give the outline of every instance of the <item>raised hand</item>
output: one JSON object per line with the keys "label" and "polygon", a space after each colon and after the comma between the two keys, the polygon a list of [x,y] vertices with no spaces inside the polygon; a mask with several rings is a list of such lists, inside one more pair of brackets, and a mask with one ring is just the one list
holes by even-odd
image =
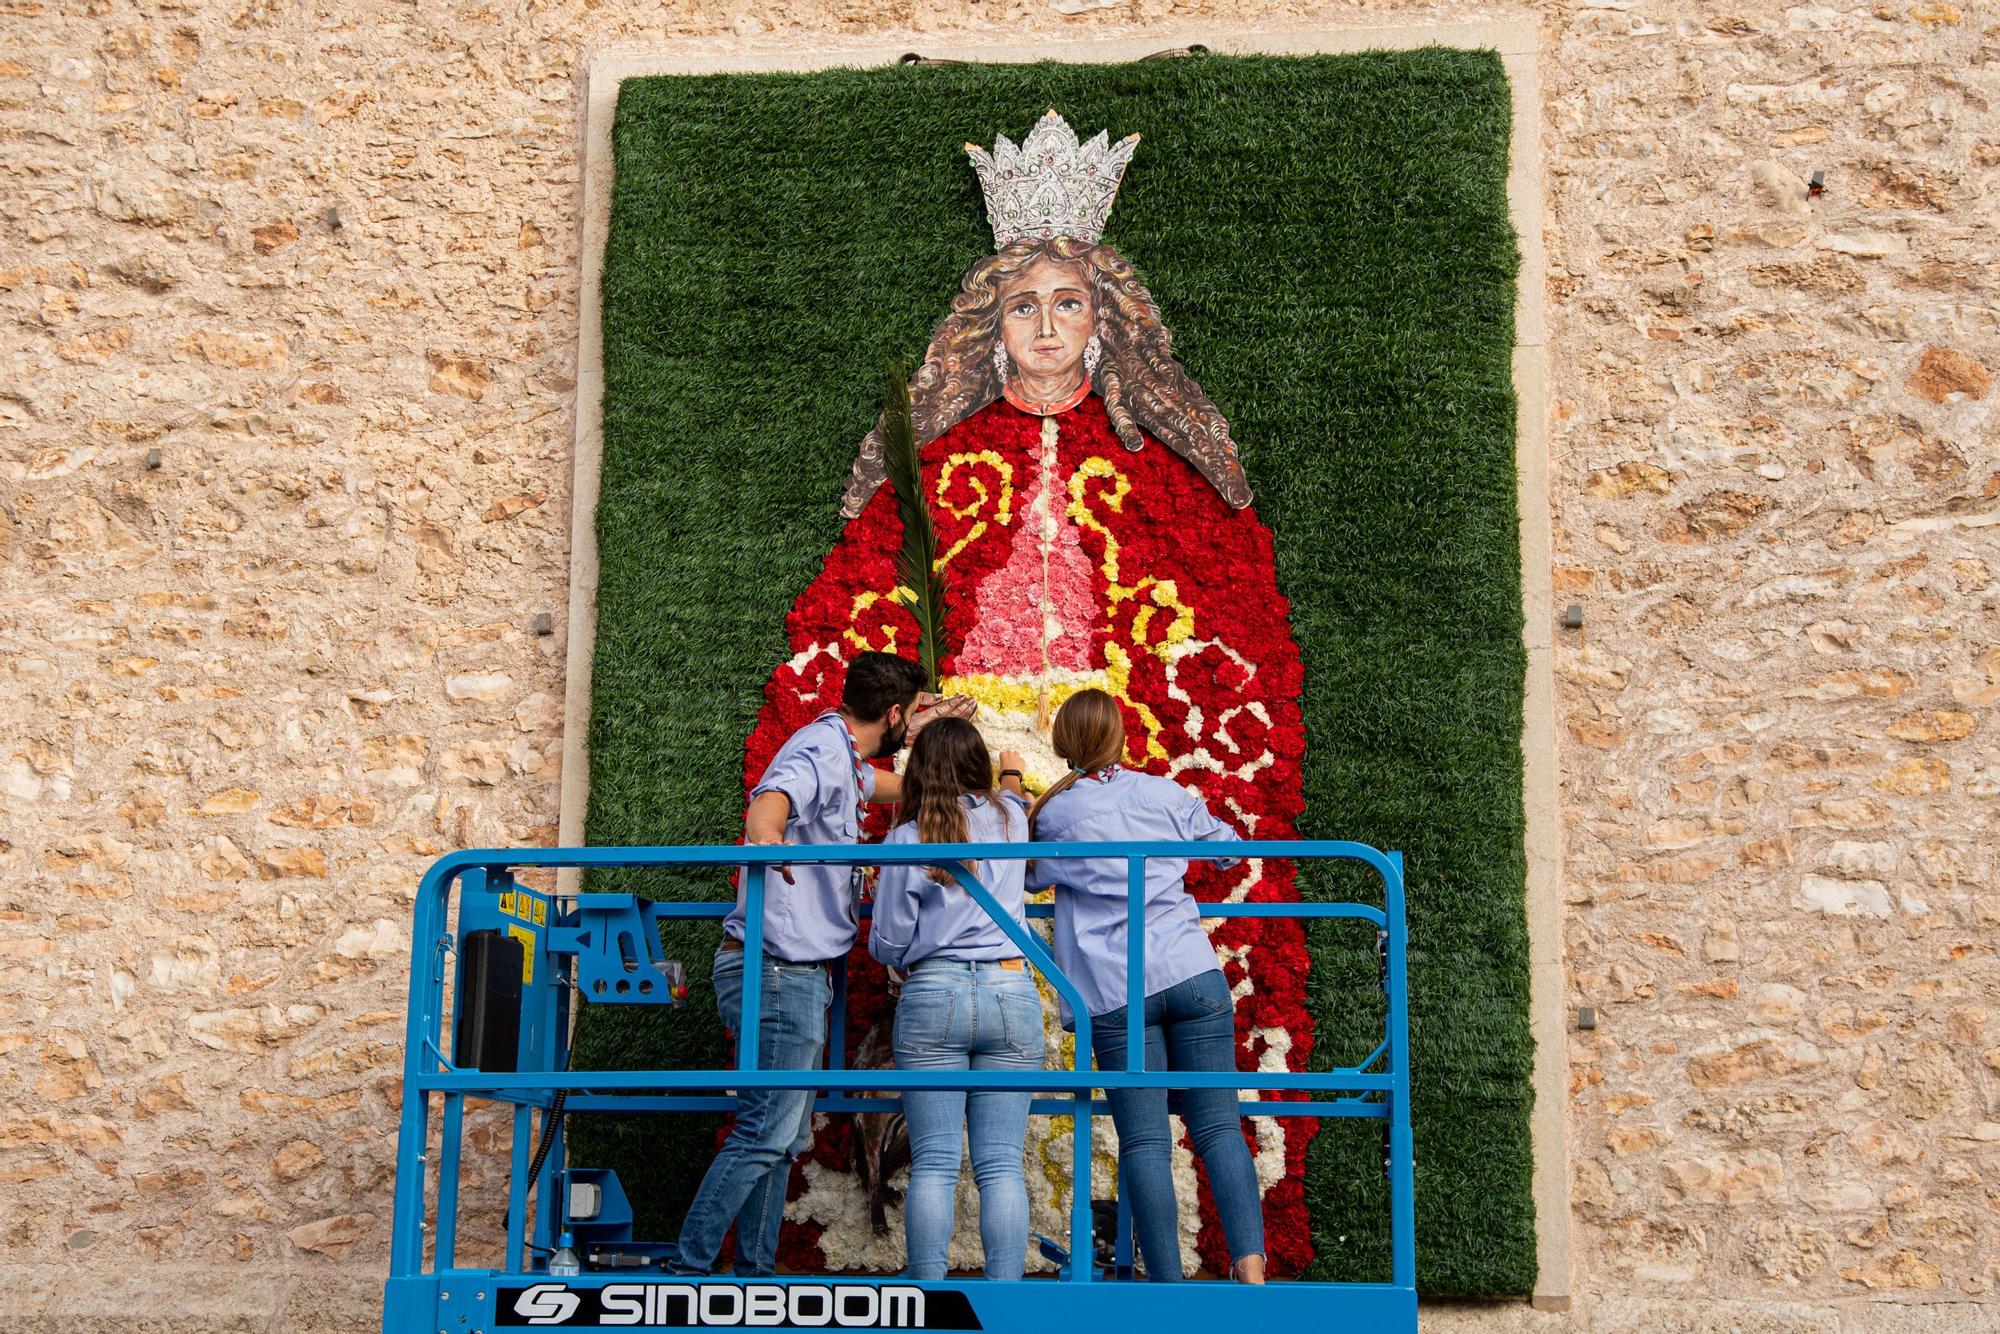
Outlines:
{"label": "raised hand", "polygon": [[944,717],[971,718],[977,711],[977,702],[969,696],[942,696],[928,692],[923,692],[918,695],[912,710],[909,728],[909,740],[913,742],[918,734],[930,723]]}

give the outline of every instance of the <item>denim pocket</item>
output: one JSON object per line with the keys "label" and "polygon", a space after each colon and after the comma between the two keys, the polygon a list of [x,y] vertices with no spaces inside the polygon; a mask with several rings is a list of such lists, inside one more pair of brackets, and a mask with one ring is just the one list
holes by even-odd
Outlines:
{"label": "denim pocket", "polygon": [[896,1011],[894,1026],[894,1049],[898,1055],[922,1056],[934,1052],[945,1045],[950,1037],[955,1005],[955,989],[922,987],[913,979],[905,987]]}
{"label": "denim pocket", "polygon": [[832,985],[828,967],[818,964],[798,964],[772,959],[770,963],[777,989],[804,999],[802,988],[810,988],[814,995],[808,1003],[822,1010],[831,1003]]}
{"label": "denim pocket", "polygon": [[1197,1006],[1212,1015],[1233,1011],[1233,998],[1225,976],[1220,970],[1214,970],[1198,975],[1189,981],[1189,999]]}
{"label": "denim pocket", "polygon": [[997,993],[1003,1024],[1003,1039],[1010,1052],[1017,1057],[1039,1063],[1043,1058],[1045,1050],[1044,1013],[1039,995],[1031,989],[1015,990],[1010,989]]}

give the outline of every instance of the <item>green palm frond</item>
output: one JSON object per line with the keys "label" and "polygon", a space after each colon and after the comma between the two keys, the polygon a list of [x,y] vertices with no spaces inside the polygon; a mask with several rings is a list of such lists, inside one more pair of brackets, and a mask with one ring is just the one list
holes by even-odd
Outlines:
{"label": "green palm frond", "polygon": [[916,439],[907,376],[893,364],[887,371],[882,423],[885,446],[885,470],[897,502],[904,535],[897,563],[897,599],[909,607],[919,631],[919,661],[934,689],[937,685],[947,580],[937,566],[937,535],[924,495],[920,458]]}

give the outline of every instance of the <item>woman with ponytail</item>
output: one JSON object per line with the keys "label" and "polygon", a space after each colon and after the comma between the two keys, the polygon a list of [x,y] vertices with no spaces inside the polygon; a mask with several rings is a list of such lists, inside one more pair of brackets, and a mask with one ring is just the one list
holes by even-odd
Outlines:
{"label": "woman with ponytail", "polygon": [[[885,866],[876,891],[869,951],[883,964],[906,973],[894,1022],[895,1065],[902,1070],[1036,1070],[1043,1066],[1044,1040],[1041,1001],[1021,951],[948,872],[915,866]],[[1032,1094],[1025,1091],[909,1090],[902,1095],[912,1157],[905,1206],[908,1275],[916,1280],[945,1278],[959,1172],[968,1124],[974,1175],[980,1192],[980,1227],[987,1278],[1020,1279],[1024,1274],[1029,1222],[1022,1154]],[[1019,754],[1004,751],[998,791],[986,746],[975,726],[962,718],[943,718],[924,728],[913,745],[901,788],[901,821],[884,840],[887,844],[1020,842],[1027,836]],[[978,861],[973,872],[1015,922],[1024,925],[1024,861]]]}
{"label": "woman with ponytail", "polygon": [[[1236,1035],[1232,994],[1184,881],[1185,859],[1148,860],[1142,923],[1130,923],[1126,862],[1117,858],[1065,858],[1035,863],[1035,886],[1056,888],[1054,958],[1090,1007],[1092,1045],[1099,1070],[1123,1070],[1127,1063],[1127,930],[1145,931],[1143,985],[1145,1070],[1236,1071]],[[1040,797],[1029,814],[1031,837],[1036,842],[1236,840],[1236,831],[1213,815],[1200,795],[1169,779],[1124,769],[1125,729],[1117,700],[1101,690],[1086,689],[1066,700],[1054,718],[1052,745],[1071,770]],[[1149,1280],[1182,1280],[1179,1216],[1171,1168],[1172,1138],[1166,1089],[1111,1090],[1108,1095],[1120,1143],[1120,1181],[1131,1202],[1135,1231]],[[1263,1222],[1257,1178],[1243,1133],[1234,1088],[1178,1090],[1181,1114],[1211,1184],[1238,1282],[1262,1283],[1264,1274]]]}

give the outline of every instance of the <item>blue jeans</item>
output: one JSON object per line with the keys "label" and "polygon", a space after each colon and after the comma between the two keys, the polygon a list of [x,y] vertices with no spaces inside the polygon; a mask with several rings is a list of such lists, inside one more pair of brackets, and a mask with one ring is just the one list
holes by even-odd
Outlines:
{"label": "blue jeans", "polygon": [[[1120,1181],[1131,1202],[1135,1234],[1150,1281],[1183,1280],[1177,1205],[1171,1169],[1172,1138],[1166,1090],[1115,1090],[1107,1092],[1120,1142]],[[1187,1130],[1206,1171],[1233,1261],[1264,1254],[1261,1202],[1251,1155],[1243,1136],[1236,1089],[1184,1089],[1177,1093]],[[1236,1071],[1233,999],[1220,969],[1203,973],[1145,998],[1146,1070]],[[1127,1057],[1125,1006],[1091,1019],[1092,1047],[1100,1070],[1124,1069]]]}
{"label": "blue jeans", "polygon": [[[1022,1279],[1030,1221],[1023,1168],[1023,1149],[1032,1092],[907,1091],[902,1096],[911,1149],[911,1165],[904,1209],[909,1278],[944,1279],[966,1129],[969,1124],[973,1173],[980,1192],[980,1228],[987,1279]],[[899,1070],[1014,1070],[1043,1068],[1043,1009],[1031,972],[991,964],[933,958],[918,961],[903,987],[894,1022],[894,1057]]]}
{"label": "blue jeans", "polygon": [[[706,1173],[685,1218],[676,1255],[667,1258],[667,1271],[687,1276],[711,1271],[732,1220],[737,1223],[737,1275],[772,1276],[793,1160],[812,1144],[813,1089],[787,1090],[739,1090],[735,1124]],[[782,962],[766,954],[763,959],[759,1031],[759,1069],[815,1069],[822,1066],[832,988],[827,967]],[[731,1033],[739,1031],[745,954],[739,950],[717,950],[712,976],[720,1019]]]}

